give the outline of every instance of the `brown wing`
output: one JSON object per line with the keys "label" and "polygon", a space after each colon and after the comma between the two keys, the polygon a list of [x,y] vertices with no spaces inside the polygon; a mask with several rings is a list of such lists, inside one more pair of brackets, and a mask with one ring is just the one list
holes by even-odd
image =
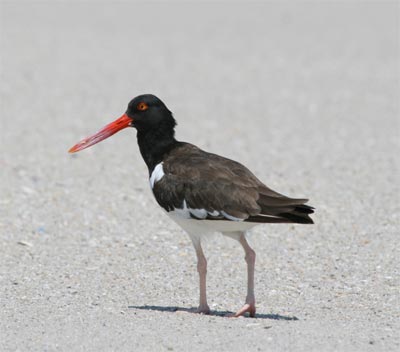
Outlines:
{"label": "brown wing", "polygon": [[[238,162],[213,154],[205,152],[190,144],[183,143],[170,153],[163,163],[164,177],[154,185],[153,191],[158,203],[168,211],[177,208],[182,208],[184,200],[188,208],[195,209],[204,209],[207,213],[207,219],[219,219],[242,220],[258,222],[304,222],[297,219],[299,207],[311,208],[305,205],[306,199],[291,199],[268,188],[245,167]],[[287,214],[297,212],[291,216],[284,216],[281,214]],[[311,221],[305,212],[306,217]]]}

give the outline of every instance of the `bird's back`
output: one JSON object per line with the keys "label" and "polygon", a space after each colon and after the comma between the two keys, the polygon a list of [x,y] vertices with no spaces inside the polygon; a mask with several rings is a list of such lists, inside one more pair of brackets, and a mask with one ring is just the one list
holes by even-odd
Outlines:
{"label": "bird's back", "polygon": [[277,223],[281,222],[302,223],[314,223],[309,216],[313,212],[313,208],[305,204],[308,199],[295,199],[287,197],[270,189],[259,180],[253,173],[240,163],[215,154],[206,152],[191,144],[179,142],[164,158],[162,164],[163,177],[153,184],[153,192],[158,203],[168,212],[187,207],[191,218],[201,220],[221,220],[242,221],[258,223]]}

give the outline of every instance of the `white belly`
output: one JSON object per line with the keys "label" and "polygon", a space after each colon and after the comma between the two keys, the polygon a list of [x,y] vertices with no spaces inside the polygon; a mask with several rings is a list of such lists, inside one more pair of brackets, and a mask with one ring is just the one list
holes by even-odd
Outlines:
{"label": "white belly", "polygon": [[226,233],[235,232],[244,232],[249,230],[258,224],[253,223],[241,221],[219,220],[198,220],[190,218],[185,218],[175,211],[170,211],[172,212],[167,212],[168,216],[187,232],[191,235],[195,235],[200,236],[212,234],[216,232]]}

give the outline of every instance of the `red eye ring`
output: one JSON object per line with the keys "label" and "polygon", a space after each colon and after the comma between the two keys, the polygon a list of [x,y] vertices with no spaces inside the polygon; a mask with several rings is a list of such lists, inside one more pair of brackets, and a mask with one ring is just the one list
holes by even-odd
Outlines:
{"label": "red eye ring", "polygon": [[139,110],[140,111],[144,111],[148,109],[148,105],[146,103],[142,102],[141,102],[139,103],[138,103],[136,107],[138,111]]}

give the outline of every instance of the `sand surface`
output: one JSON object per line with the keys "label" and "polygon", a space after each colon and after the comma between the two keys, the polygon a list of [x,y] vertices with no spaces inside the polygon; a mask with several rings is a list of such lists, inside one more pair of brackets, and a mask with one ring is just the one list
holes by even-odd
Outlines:
{"label": "sand surface", "polygon": [[[340,2],[195,5],[182,3],[146,5],[124,2],[0,2],[1,55],[0,188],[0,351],[396,351],[400,350],[399,139],[399,5],[394,2],[348,3]],[[177,138],[244,163],[273,189],[294,197],[307,197],[316,208],[315,226],[268,225],[256,227],[248,239],[257,252],[256,275],[257,318],[225,319],[224,313],[238,309],[245,299],[246,269],[239,243],[219,236],[209,239],[204,247],[209,262],[208,293],[213,316],[200,316],[187,311],[197,306],[198,286],[195,255],[189,239],[158,207],[149,189],[147,170],[138,150],[134,130],[126,130],[106,141],[74,156],[66,153],[74,143],[121,115],[132,97],[142,93],[154,93],[164,100],[178,121]]]}

